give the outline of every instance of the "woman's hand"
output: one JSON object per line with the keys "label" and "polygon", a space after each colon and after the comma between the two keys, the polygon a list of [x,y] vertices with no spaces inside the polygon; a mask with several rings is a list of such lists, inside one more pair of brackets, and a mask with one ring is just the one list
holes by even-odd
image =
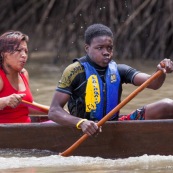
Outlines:
{"label": "woman's hand", "polygon": [[10,108],[15,108],[21,103],[22,99],[25,95],[26,94],[13,94],[4,98],[5,99],[5,103],[3,108],[7,106],[12,107]]}

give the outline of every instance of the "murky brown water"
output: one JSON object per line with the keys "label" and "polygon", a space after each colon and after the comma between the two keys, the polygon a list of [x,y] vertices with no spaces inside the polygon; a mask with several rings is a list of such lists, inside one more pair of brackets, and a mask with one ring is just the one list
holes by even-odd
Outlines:
{"label": "murky brown water", "polygon": [[[115,172],[120,173],[144,173],[148,172],[153,173],[169,173],[173,172],[173,156],[151,156],[143,155],[145,156],[123,159],[108,159],[85,157],[73,157],[73,156],[66,158],[50,153],[43,151],[36,155],[31,151],[20,151],[2,150],[0,153],[0,173],[47,173],[66,172],[83,173],[81,172],[90,173],[111,173]],[[36,60],[31,60],[26,67],[29,71],[30,77],[30,83],[34,98],[38,102],[43,104],[50,105],[54,91],[61,76],[63,69],[67,66],[62,64],[56,65],[50,64],[50,60],[41,63]],[[135,109],[144,105],[158,100],[166,97],[173,98],[172,86],[173,80],[173,74],[169,74],[162,88],[156,91],[154,91],[147,89],[144,90],[124,107],[122,108],[121,113],[128,113]],[[126,64],[132,65],[142,71],[147,72],[151,74],[155,71],[157,62],[126,62]],[[124,98],[137,88],[129,85],[124,85],[124,91],[123,98]]]}

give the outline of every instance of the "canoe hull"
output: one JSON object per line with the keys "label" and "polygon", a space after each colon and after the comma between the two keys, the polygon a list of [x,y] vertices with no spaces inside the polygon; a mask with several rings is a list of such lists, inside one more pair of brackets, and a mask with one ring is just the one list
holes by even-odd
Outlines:
{"label": "canoe hull", "polygon": [[[73,155],[78,156],[86,156],[108,158],[125,158],[135,156],[140,156],[145,154],[152,155],[173,155],[173,120],[158,120],[150,121],[144,120],[146,121],[135,121],[113,122],[109,122],[103,125],[102,132],[95,136],[90,137],[79,146],[73,153]],[[55,123],[33,123],[29,124],[0,124],[0,148],[21,149],[34,149],[49,150],[57,152],[57,154],[62,152],[72,145],[75,142],[83,135],[81,131],[75,128],[71,127],[67,127],[61,126]]]}

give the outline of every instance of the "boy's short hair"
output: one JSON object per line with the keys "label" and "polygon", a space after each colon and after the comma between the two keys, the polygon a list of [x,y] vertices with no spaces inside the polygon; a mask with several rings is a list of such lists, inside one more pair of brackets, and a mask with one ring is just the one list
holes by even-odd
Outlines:
{"label": "boy's short hair", "polygon": [[94,25],[90,25],[86,30],[84,35],[85,43],[89,45],[90,45],[91,42],[93,38],[100,36],[106,36],[104,35],[111,37],[113,40],[113,34],[110,28],[102,24],[92,24]]}

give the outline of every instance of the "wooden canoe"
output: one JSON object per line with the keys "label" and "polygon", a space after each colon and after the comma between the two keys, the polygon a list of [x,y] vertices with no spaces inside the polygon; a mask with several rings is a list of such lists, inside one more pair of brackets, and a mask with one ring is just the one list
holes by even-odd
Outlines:
{"label": "wooden canoe", "polygon": [[[85,141],[74,151],[73,155],[78,156],[87,156],[107,158],[125,158],[135,156],[140,156],[145,154],[152,155],[173,155],[173,120],[147,120],[143,121],[135,121],[113,122],[108,122],[103,125],[102,131],[98,136],[94,136],[90,137]],[[67,127],[61,126],[55,123],[31,123],[29,124],[0,124],[0,148],[3,149],[7,148],[14,149],[34,149],[49,150],[57,152],[57,154],[62,152],[72,145],[77,140],[83,135],[82,132],[74,127]]]}

